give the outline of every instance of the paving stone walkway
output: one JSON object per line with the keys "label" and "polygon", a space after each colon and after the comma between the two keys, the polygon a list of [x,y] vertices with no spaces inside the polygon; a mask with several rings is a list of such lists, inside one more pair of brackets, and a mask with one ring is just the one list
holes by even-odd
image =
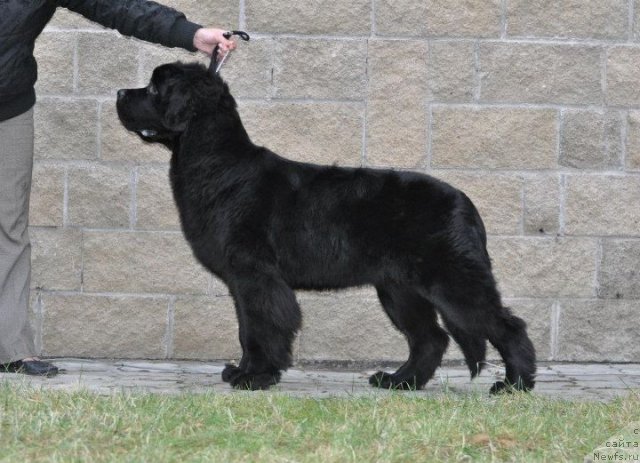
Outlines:
{"label": "paving stone walkway", "polygon": [[[58,376],[51,378],[40,378],[6,373],[0,375],[0,383],[22,384],[56,390],[74,390],[85,389],[102,395],[122,391],[126,392],[177,393],[186,392],[201,393],[205,392],[232,393],[233,389],[221,380],[220,374],[224,364],[187,361],[117,361],[70,359],[58,359],[53,362],[62,370]],[[606,400],[631,393],[640,394],[640,364],[571,364],[539,363],[535,393],[565,399]],[[283,374],[282,381],[273,391],[295,396],[321,397],[384,394],[390,393],[368,386],[368,377],[373,371],[343,371],[294,368]],[[460,366],[440,368],[425,389],[411,394],[434,395],[448,391],[461,394],[476,391],[487,393],[490,386],[497,378],[502,378],[504,371],[498,366],[487,366],[481,376],[470,382],[468,370]]]}

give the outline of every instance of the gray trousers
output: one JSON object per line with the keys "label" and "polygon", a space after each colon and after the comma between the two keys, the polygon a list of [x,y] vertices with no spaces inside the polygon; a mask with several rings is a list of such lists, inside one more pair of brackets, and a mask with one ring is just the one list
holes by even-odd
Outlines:
{"label": "gray trousers", "polygon": [[33,160],[33,143],[34,139],[33,108],[26,113],[0,123],[0,364],[35,356],[34,340],[29,321],[29,297],[31,265],[30,261],[31,249],[28,232],[29,203]]}

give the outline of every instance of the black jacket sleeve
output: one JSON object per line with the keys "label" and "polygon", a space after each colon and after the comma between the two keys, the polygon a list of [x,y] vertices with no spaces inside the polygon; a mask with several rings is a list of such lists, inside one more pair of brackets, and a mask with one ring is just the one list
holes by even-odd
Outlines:
{"label": "black jacket sleeve", "polygon": [[194,52],[193,39],[195,33],[201,26],[187,20],[184,14],[173,9],[151,1],[141,0],[53,0],[56,6],[65,7],[86,17],[106,27],[112,28],[127,36],[133,36],[142,40],[161,44],[170,47],[180,47]]}

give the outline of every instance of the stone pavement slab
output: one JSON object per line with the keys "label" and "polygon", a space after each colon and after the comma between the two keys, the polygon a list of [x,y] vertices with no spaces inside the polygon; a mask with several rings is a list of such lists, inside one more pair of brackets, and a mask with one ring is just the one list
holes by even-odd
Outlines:
{"label": "stone pavement slab", "polygon": [[[101,394],[110,394],[115,392],[156,393],[176,394],[181,393],[231,393],[236,392],[220,378],[224,364],[189,361],[90,360],[85,359],[57,359],[53,362],[61,369],[61,373],[53,378],[32,377],[7,373],[0,375],[0,383],[19,384],[55,390],[86,390]],[[539,363],[535,393],[560,399],[598,400],[603,401],[631,393],[640,393],[640,364],[585,364]],[[304,397],[355,396],[390,393],[369,386],[367,377],[375,371],[359,371],[308,369],[296,367],[284,373],[280,384],[272,389],[273,393]],[[410,393],[425,396],[447,392],[466,394],[474,392],[487,393],[491,384],[505,375],[501,366],[491,365],[486,367],[481,376],[471,381],[468,370],[461,366],[440,367],[424,390]]]}

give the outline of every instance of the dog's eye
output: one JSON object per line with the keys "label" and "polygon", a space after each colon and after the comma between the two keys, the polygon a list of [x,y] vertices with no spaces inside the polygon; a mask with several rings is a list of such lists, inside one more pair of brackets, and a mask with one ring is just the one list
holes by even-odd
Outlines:
{"label": "dog's eye", "polygon": [[147,91],[150,95],[154,96],[158,94],[158,91],[156,87],[152,84],[151,84],[147,87]]}

